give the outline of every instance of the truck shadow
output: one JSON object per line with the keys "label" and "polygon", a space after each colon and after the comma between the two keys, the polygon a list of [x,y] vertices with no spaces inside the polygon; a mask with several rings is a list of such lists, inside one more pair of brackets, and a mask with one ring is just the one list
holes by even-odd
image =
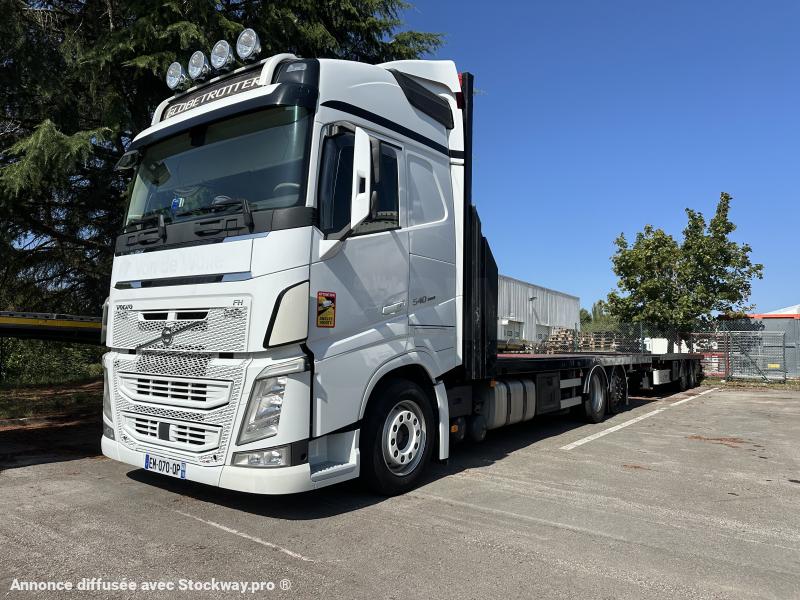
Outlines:
{"label": "truck shadow", "polygon": [[[167,477],[149,472],[142,469],[127,472],[128,479],[182,496],[259,516],[291,521],[296,520],[301,521],[323,519],[376,505],[390,499],[370,493],[357,481],[350,481],[313,491],[287,496],[264,496],[232,491]],[[425,485],[466,470],[487,467],[514,452],[587,425],[584,421],[566,414],[552,414],[539,417],[530,422],[518,424],[490,432],[482,443],[473,443],[466,441],[451,448],[451,458],[447,464],[435,463],[430,464],[419,485]],[[662,399],[663,395],[650,395],[631,398],[629,410]]]}
{"label": "truck shadow", "polygon": [[102,431],[102,422],[99,415],[88,417],[73,416],[36,425],[0,429],[0,471],[41,464],[77,460],[101,455],[100,442]]}

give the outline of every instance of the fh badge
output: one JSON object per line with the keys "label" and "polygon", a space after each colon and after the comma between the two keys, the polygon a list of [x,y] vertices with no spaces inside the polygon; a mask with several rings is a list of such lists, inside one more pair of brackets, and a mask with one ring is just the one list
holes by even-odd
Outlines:
{"label": "fh badge", "polygon": [[316,326],[322,328],[331,328],[335,327],[336,306],[336,293],[332,292],[325,292],[321,291],[317,293],[317,311]]}

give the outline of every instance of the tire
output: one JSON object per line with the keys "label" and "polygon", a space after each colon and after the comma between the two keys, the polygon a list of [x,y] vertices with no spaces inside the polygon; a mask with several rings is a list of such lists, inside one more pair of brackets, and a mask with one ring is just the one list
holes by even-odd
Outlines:
{"label": "tire", "polygon": [[690,362],[690,387],[693,388],[697,387],[699,385],[699,381],[697,368],[697,364],[694,362]]}
{"label": "tire", "polygon": [[681,363],[679,371],[679,377],[677,381],[677,388],[679,392],[683,392],[689,389],[690,385],[688,371],[688,367],[685,363]]}
{"label": "tire", "polygon": [[621,374],[619,369],[615,369],[612,374],[608,398],[608,412],[611,414],[617,414],[621,412],[626,408],[628,403],[627,388],[625,377]]}
{"label": "tire", "polygon": [[632,373],[628,380],[628,395],[632,394],[636,394],[642,391],[642,375],[639,373]]}
{"label": "tire", "polygon": [[588,393],[584,395],[584,414],[587,421],[591,423],[599,423],[604,420],[608,398],[608,392],[604,379],[599,372],[595,371],[591,377],[588,388]]}
{"label": "tire", "polygon": [[361,463],[361,476],[367,487],[380,494],[390,496],[401,494],[411,489],[421,475],[430,459],[436,436],[436,430],[430,398],[422,388],[414,382],[403,379],[393,379],[375,391],[369,403],[360,441]]}

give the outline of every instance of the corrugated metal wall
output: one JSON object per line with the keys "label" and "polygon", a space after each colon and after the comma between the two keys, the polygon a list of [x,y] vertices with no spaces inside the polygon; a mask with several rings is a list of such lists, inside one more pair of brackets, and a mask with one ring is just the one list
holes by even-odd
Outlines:
{"label": "corrugated metal wall", "polygon": [[530,341],[546,338],[553,327],[563,327],[574,328],[579,321],[580,301],[578,297],[500,275],[499,279],[498,302],[498,339],[507,340],[511,336],[507,335],[509,328],[503,321],[509,320],[521,323],[521,338]]}

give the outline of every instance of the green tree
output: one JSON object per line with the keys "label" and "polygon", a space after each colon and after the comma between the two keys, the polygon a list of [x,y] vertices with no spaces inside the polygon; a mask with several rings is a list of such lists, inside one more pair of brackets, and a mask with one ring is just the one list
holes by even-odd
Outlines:
{"label": "green tree", "polygon": [[371,62],[415,58],[439,46],[440,35],[401,30],[400,12],[408,6],[403,0],[269,0],[258,2],[235,0],[168,0],[157,3],[143,0],[55,0],[51,2],[0,0],[0,38],[3,42],[0,59],[0,308],[97,313],[107,290],[114,243],[124,212],[127,177],[112,169],[135,134],[148,126],[154,108],[169,92],[162,80],[168,64],[177,59],[184,62],[195,48],[207,50],[221,37],[232,41],[246,25],[255,28],[262,38],[262,56],[288,51],[304,57],[331,57]]}
{"label": "green tree", "polygon": [[592,323],[592,314],[588,310],[584,308],[580,308],[579,315],[580,322],[581,328],[585,329],[586,326]]}
{"label": "green tree", "polygon": [[729,219],[731,196],[722,192],[713,218],[707,223],[702,214],[691,209],[686,210],[688,221],[680,244],[670,235],[648,224],[637,236],[633,244],[629,244],[623,233],[615,240],[616,252],[612,259],[613,269],[618,278],[617,289],[608,295],[608,305],[611,315],[623,321],[648,323],[662,329],[677,328],[686,332],[699,322],[710,320],[719,314],[733,316],[740,315],[752,307],[748,305],[752,279],[762,277],[764,265],[752,263],[750,256],[752,248],[747,244],[739,244],[729,238],[736,226]]}

